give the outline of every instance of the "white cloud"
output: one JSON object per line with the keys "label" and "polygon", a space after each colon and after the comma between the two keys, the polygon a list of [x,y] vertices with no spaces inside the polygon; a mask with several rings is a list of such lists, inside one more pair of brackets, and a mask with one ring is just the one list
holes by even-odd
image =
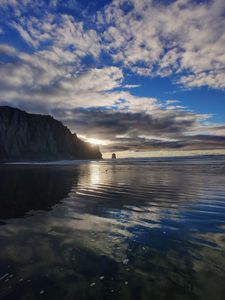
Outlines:
{"label": "white cloud", "polygon": [[10,5],[17,6],[18,5],[18,1],[16,0],[0,0],[0,5],[2,6],[6,6]]}
{"label": "white cloud", "polygon": [[84,29],[84,22],[76,22],[72,16],[61,14],[54,15],[52,14],[44,14],[41,18],[33,17],[23,18],[19,18],[17,22],[11,22],[11,26],[17,30],[20,34],[23,39],[30,45],[35,48],[39,48],[43,44],[47,42],[51,45],[56,48],[61,49],[61,55],[64,51],[68,52],[81,58],[90,55],[96,58],[99,56],[101,49],[100,41],[98,35],[94,29]]}
{"label": "white cloud", "polygon": [[127,84],[122,87],[124,88],[130,89],[133,88],[137,88],[141,86],[140,84]]}
{"label": "white cloud", "polygon": [[21,25],[16,23],[17,22],[12,22],[12,24],[11,24],[13,28],[17,30],[21,36],[26,42],[34,47],[37,47],[38,46],[38,42],[30,36],[30,35]]}
{"label": "white cloud", "polygon": [[181,102],[178,100],[167,100],[166,103],[167,105],[179,103]]}
{"label": "white cloud", "polygon": [[[11,0],[0,0],[0,4],[3,9],[11,7],[16,10],[14,17],[17,17],[11,24],[19,33],[26,43],[38,51],[42,50],[41,54],[47,59],[68,63],[79,63],[84,57],[91,55],[97,62],[102,51],[106,51],[111,57],[115,63],[119,63],[136,74],[144,76],[159,76],[164,77],[176,74],[175,82],[190,88],[196,87],[207,86],[218,89],[225,89],[225,77],[224,73],[225,63],[225,20],[224,16],[225,4],[224,0],[216,0],[201,2],[197,2],[193,0],[179,0],[168,3],[145,0],[115,0],[100,11],[91,19],[79,21],[70,15],[56,13],[57,1],[51,1],[48,6],[45,1],[36,1],[25,0],[21,1]],[[35,12],[39,11],[39,17],[34,17],[31,12],[29,17],[22,17],[23,13],[28,9]],[[126,11],[122,8],[126,5],[130,6],[130,10]]]}
{"label": "white cloud", "polygon": [[[128,1],[120,0],[115,0],[102,13],[98,15],[99,24],[105,26],[106,23],[110,24],[104,35],[107,41],[106,50],[113,50],[113,58],[117,61],[123,62],[125,66],[129,66],[133,71],[141,75],[148,76],[167,76],[174,73],[182,75],[182,71],[186,71],[188,75],[182,77],[178,82],[189,87],[208,85],[208,86],[221,89],[225,88],[225,77],[224,73],[225,63],[225,21],[224,17],[225,3],[223,0],[216,0],[197,3],[190,0],[178,0],[166,5],[161,3],[156,3],[152,1],[138,0],[140,1],[132,0]],[[124,3],[129,3],[134,7],[129,12],[125,14],[122,8]],[[143,66],[138,65],[140,62]]]}
{"label": "white cloud", "polygon": [[16,49],[6,44],[0,44],[0,53],[11,56],[17,56],[19,53]]}
{"label": "white cloud", "polygon": [[123,80],[123,75],[122,70],[116,67],[94,68],[85,71],[78,65],[73,66],[65,64],[61,60],[57,61],[57,56],[55,52],[54,59],[51,60],[42,53],[38,53],[32,55],[21,52],[7,45],[0,45],[0,52],[12,56],[16,58],[15,62],[0,64],[0,85],[1,89],[0,96],[0,101],[5,102],[12,102],[17,105],[21,103],[38,104],[45,104],[46,107],[55,106],[64,104],[67,107],[75,107],[110,106],[114,104],[123,97],[128,98],[130,93],[115,92],[113,89],[120,87]]}

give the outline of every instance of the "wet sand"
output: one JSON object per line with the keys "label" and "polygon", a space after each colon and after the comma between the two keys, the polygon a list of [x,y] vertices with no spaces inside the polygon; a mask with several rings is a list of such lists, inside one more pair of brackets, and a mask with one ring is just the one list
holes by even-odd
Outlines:
{"label": "wet sand", "polygon": [[58,165],[0,165],[0,299],[95,299],[208,299],[225,299],[225,159],[221,157],[195,158],[144,160],[125,160],[90,162],[77,162]]}

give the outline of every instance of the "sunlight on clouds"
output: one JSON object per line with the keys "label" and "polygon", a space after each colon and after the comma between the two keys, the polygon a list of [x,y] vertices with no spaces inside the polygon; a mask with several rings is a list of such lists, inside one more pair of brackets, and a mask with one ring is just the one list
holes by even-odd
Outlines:
{"label": "sunlight on clouds", "polygon": [[92,144],[97,145],[106,145],[107,143],[105,141],[93,138],[88,138],[87,141]]}
{"label": "sunlight on clouds", "polygon": [[78,137],[85,141],[94,145],[101,145],[105,146],[109,144],[110,142],[110,141],[98,139],[96,138],[89,138],[83,135],[78,135]]}

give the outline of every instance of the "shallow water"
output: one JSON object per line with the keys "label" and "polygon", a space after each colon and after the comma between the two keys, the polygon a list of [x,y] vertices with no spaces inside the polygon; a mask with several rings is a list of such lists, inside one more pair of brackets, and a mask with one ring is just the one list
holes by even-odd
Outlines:
{"label": "shallow water", "polygon": [[222,157],[189,159],[136,160],[87,162],[75,162],[69,165],[0,165],[0,299],[69,299],[130,299],[134,300],[151,299],[216,299],[220,300],[225,299],[225,159]]}

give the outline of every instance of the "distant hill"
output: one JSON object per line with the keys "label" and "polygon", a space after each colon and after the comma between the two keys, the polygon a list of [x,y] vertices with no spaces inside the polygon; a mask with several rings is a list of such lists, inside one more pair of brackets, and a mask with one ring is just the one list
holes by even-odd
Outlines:
{"label": "distant hill", "polygon": [[73,159],[98,159],[103,158],[98,146],[94,146],[79,139],[76,134],[72,134],[70,130],[59,121],[48,115],[30,114],[21,110],[7,106],[0,106],[0,161],[9,161],[40,160],[50,160]]}

